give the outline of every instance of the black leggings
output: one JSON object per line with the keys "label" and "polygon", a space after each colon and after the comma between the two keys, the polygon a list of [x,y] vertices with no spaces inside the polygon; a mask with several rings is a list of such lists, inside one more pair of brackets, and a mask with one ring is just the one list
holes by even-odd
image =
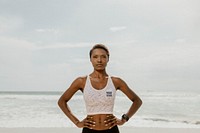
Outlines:
{"label": "black leggings", "polygon": [[119,133],[119,131],[118,126],[114,126],[113,128],[105,130],[95,130],[87,128],[84,127],[82,131],[82,133]]}

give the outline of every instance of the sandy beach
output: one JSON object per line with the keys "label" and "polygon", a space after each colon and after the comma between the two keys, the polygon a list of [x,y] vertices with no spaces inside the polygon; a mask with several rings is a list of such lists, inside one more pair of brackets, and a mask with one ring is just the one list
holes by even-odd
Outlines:
{"label": "sandy beach", "polygon": [[[198,133],[200,132],[200,128],[163,128],[151,127],[153,128],[145,127],[119,127],[121,133],[154,133]],[[25,127],[27,128],[0,128],[0,132],[3,133],[81,133],[81,129],[75,128],[29,128]]]}

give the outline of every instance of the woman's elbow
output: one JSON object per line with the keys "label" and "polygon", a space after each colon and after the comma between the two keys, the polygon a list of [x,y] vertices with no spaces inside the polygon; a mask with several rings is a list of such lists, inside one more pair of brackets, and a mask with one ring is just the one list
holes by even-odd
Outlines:
{"label": "woman's elbow", "polygon": [[143,102],[139,97],[134,101],[137,103],[138,107],[140,107],[143,103]]}
{"label": "woman's elbow", "polygon": [[143,102],[139,97],[138,102],[138,103],[140,107],[143,103]]}
{"label": "woman's elbow", "polygon": [[59,107],[62,107],[65,102],[65,100],[63,100],[62,96],[58,101],[57,103]]}

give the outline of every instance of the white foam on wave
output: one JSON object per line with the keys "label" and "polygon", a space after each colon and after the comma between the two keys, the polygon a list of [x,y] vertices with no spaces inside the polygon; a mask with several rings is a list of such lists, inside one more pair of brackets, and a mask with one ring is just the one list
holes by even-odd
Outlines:
{"label": "white foam on wave", "polygon": [[[0,97],[0,127],[62,127],[73,127],[75,126],[63,113],[59,108],[57,104],[57,101],[60,96],[59,94],[11,94],[1,94]],[[199,95],[195,94],[183,94],[173,94],[172,97],[170,93],[165,94],[155,93],[147,93],[142,95],[144,103],[141,109],[136,114],[124,126],[139,127],[168,127],[194,128],[200,128],[199,116],[198,111],[192,116],[192,113],[196,112],[194,110],[198,110],[199,107],[195,105],[194,107],[190,105],[193,110],[187,110],[182,111],[182,107],[189,107],[183,104],[194,101],[199,101]],[[86,116],[85,107],[82,95],[77,95],[71,99],[69,104],[71,109],[76,116],[81,120]],[[120,118],[121,114],[125,113],[130,106],[131,102],[128,102],[127,98],[120,95],[116,97],[115,113],[118,118]],[[164,103],[168,106],[178,107],[172,110],[168,107],[164,108],[165,106],[157,104],[160,102]],[[174,98],[178,100],[178,102],[174,102]],[[156,107],[161,110],[155,110]],[[188,111],[190,113],[185,113],[184,111]],[[189,95],[190,97],[186,98]],[[161,114],[164,113],[165,115]]]}

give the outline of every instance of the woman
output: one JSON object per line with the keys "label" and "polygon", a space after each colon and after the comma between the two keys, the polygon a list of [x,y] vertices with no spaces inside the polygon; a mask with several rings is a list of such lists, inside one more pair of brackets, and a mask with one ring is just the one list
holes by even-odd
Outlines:
{"label": "woman", "polygon": [[[96,44],[90,51],[90,60],[92,64],[94,69],[92,73],[87,76],[83,77],[79,77],[73,81],[71,85],[66,91],[60,98],[58,102],[59,106],[69,119],[79,128],[83,128],[82,133],[119,133],[118,125],[122,125],[129,120],[129,118],[133,116],[140,107],[142,103],[141,99],[131,90],[123,80],[117,77],[112,77],[106,73],[106,67],[109,60],[109,51],[104,45],[100,44]],[[67,103],[78,90],[81,90],[83,93],[86,106],[87,113],[87,117],[81,121],[74,116],[67,104]],[[133,102],[130,108],[127,113],[123,114],[121,119],[116,118],[113,114],[113,109],[116,90],[120,90]]]}

